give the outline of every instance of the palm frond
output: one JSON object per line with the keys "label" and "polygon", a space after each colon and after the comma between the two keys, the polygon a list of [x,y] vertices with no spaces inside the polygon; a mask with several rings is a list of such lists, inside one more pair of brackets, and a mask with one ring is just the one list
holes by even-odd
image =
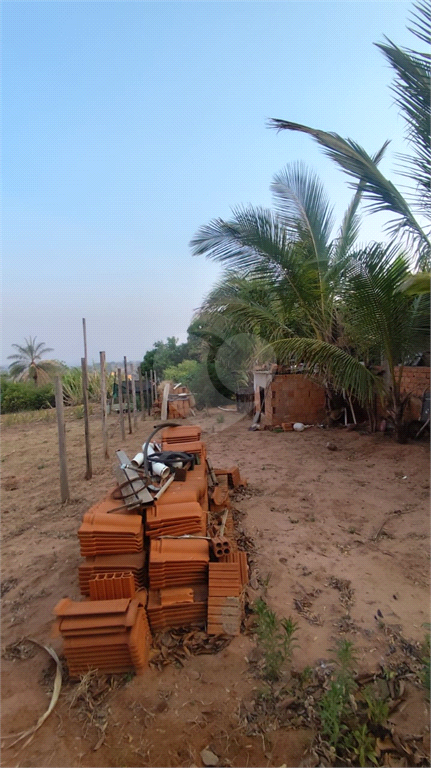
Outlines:
{"label": "palm frond", "polygon": [[271,188],[274,194],[277,211],[287,229],[298,236],[309,238],[312,250],[315,255],[316,263],[327,262],[329,238],[334,224],[333,209],[326,194],[323,186],[316,174],[299,163],[285,167],[280,173],[275,175]]}
{"label": "palm frond", "polygon": [[376,44],[384,54],[394,70],[396,75],[392,90],[395,95],[395,102],[399,107],[407,125],[407,139],[415,152],[410,156],[404,154],[398,156],[405,162],[406,170],[404,174],[412,179],[415,186],[420,188],[423,198],[421,211],[424,215],[429,214],[430,188],[430,171],[431,158],[430,135],[430,102],[431,98],[430,75],[430,67],[428,63],[420,60],[409,52],[398,47],[388,39],[386,44]]}
{"label": "palm frond", "polygon": [[295,338],[293,339],[285,339],[273,342],[273,346],[278,356],[286,361],[302,362],[313,376],[330,383],[337,391],[346,390],[356,397],[360,403],[366,405],[372,403],[376,393],[382,390],[379,378],[369,370],[356,358],[343,349],[327,342],[309,338]]}
{"label": "palm frond", "polygon": [[404,363],[406,356],[425,348],[427,341],[427,328],[429,321],[424,312],[425,304],[414,306],[414,301],[401,292],[400,288],[409,273],[409,259],[396,249],[386,248],[376,245],[362,252],[352,267],[343,294],[347,315],[351,317],[350,329],[361,344],[378,351],[381,359],[386,360],[392,373],[396,365]]}
{"label": "palm frond", "polygon": [[[324,149],[326,154],[343,169],[347,175],[354,178],[362,185],[363,195],[369,202],[367,207],[374,212],[385,212],[394,213],[398,218],[390,222],[387,227],[389,232],[394,235],[402,233],[412,239],[420,253],[419,259],[424,259],[424,252],[431,254],[431,243],[428,237],[416,220],[407,202],[392,182],[385,178],[370,155],[354,141],[349,139],[345,140],[337,134],[314,129],[304,125],[283,120],[271,119],[269,125],[278,130],[290,130],[303,132],[312,136]],[[385,142],[384,149],[389,142]]]}
{"label": "palm frond", "polygon": [[[431,40],[431,8],[429,2],[424,2],[423,0],[413,4],[416,12],[411,14],[413,19],[413,27],[408,28],[417,38],[429,45]],[[430,54],[421,54],[426,55],[430,59]]]}

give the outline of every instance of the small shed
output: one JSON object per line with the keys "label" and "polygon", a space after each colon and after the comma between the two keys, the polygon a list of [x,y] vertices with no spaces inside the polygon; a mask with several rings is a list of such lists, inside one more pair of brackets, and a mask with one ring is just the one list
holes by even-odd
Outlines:
{"label": "small shed", "polygon": [[254,370],[254,395],[256,412],[261,411],[260,422],[262,426],[274,426],[292,422],[301,422],[305,424],[312,424],[321,423],[326,414],[325,405],[326,401],[324,388],[299,370],[294,370],[279,366],[274,366],[269,370]]}

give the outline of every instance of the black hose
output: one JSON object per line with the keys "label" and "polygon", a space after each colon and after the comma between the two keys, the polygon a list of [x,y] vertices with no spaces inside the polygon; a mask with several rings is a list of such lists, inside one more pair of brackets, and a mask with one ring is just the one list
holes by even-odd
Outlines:
{"label": "black hose", "polygon": [[143,464],[146,475],[150,477],[148,458],[148,447],[154,435],[160,430],[166,427],[172,427],[181,426],[177,423],[172,421],[167,421],[160,424],[151,432],[144,445],[143,448],[144,459]]}

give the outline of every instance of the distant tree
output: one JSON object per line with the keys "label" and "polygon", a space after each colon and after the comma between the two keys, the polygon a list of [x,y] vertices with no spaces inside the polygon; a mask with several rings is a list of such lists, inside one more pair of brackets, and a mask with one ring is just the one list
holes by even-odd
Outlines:
{"label": "distant tree", "polygon": [[189,342],[178,344],[178,338],[173,336],[167,338],[166,342],[158,341],[153,345],[153,349],[146,352],[141,367],[142,373],[148,372],[154,368],[160,376],[164,376],[164,371],[169,367],[176,366],[186,359],[196,359],[196,356],[190,346]]}
{"label": "distant tree", "polygon": [[45,346],[43,342],[36,343],[36,337],[32,338],[30,335],[29,339],[25,339],[25,345],[12,344],[19,351],[15,354],[9,356],[7,358],[15,361],[9,365],[10,375],[14,378],[20,380],[32,380],[36,386],[47,383],[54,374],[60,370],[62,366],[58,361],[52,360],[42,360],[42,356],[54,350]]}

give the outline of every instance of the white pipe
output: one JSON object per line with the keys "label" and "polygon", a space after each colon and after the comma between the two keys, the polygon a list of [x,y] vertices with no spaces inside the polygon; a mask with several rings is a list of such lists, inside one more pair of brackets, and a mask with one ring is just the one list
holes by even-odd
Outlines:
{"label": "white pipe", "polygon": [[150,462],[151,464],[151,473],[159,476],[163,479],[167,477],[170,473],[169,467],[161,462],[156,462],[154,463]]}
{"label": "white pipe", "polygon": [[136,454],[134,458],[132,459],[131,464],[138,467],[142,465],[144,460],[144,455],[141,451],[140,453]]}

